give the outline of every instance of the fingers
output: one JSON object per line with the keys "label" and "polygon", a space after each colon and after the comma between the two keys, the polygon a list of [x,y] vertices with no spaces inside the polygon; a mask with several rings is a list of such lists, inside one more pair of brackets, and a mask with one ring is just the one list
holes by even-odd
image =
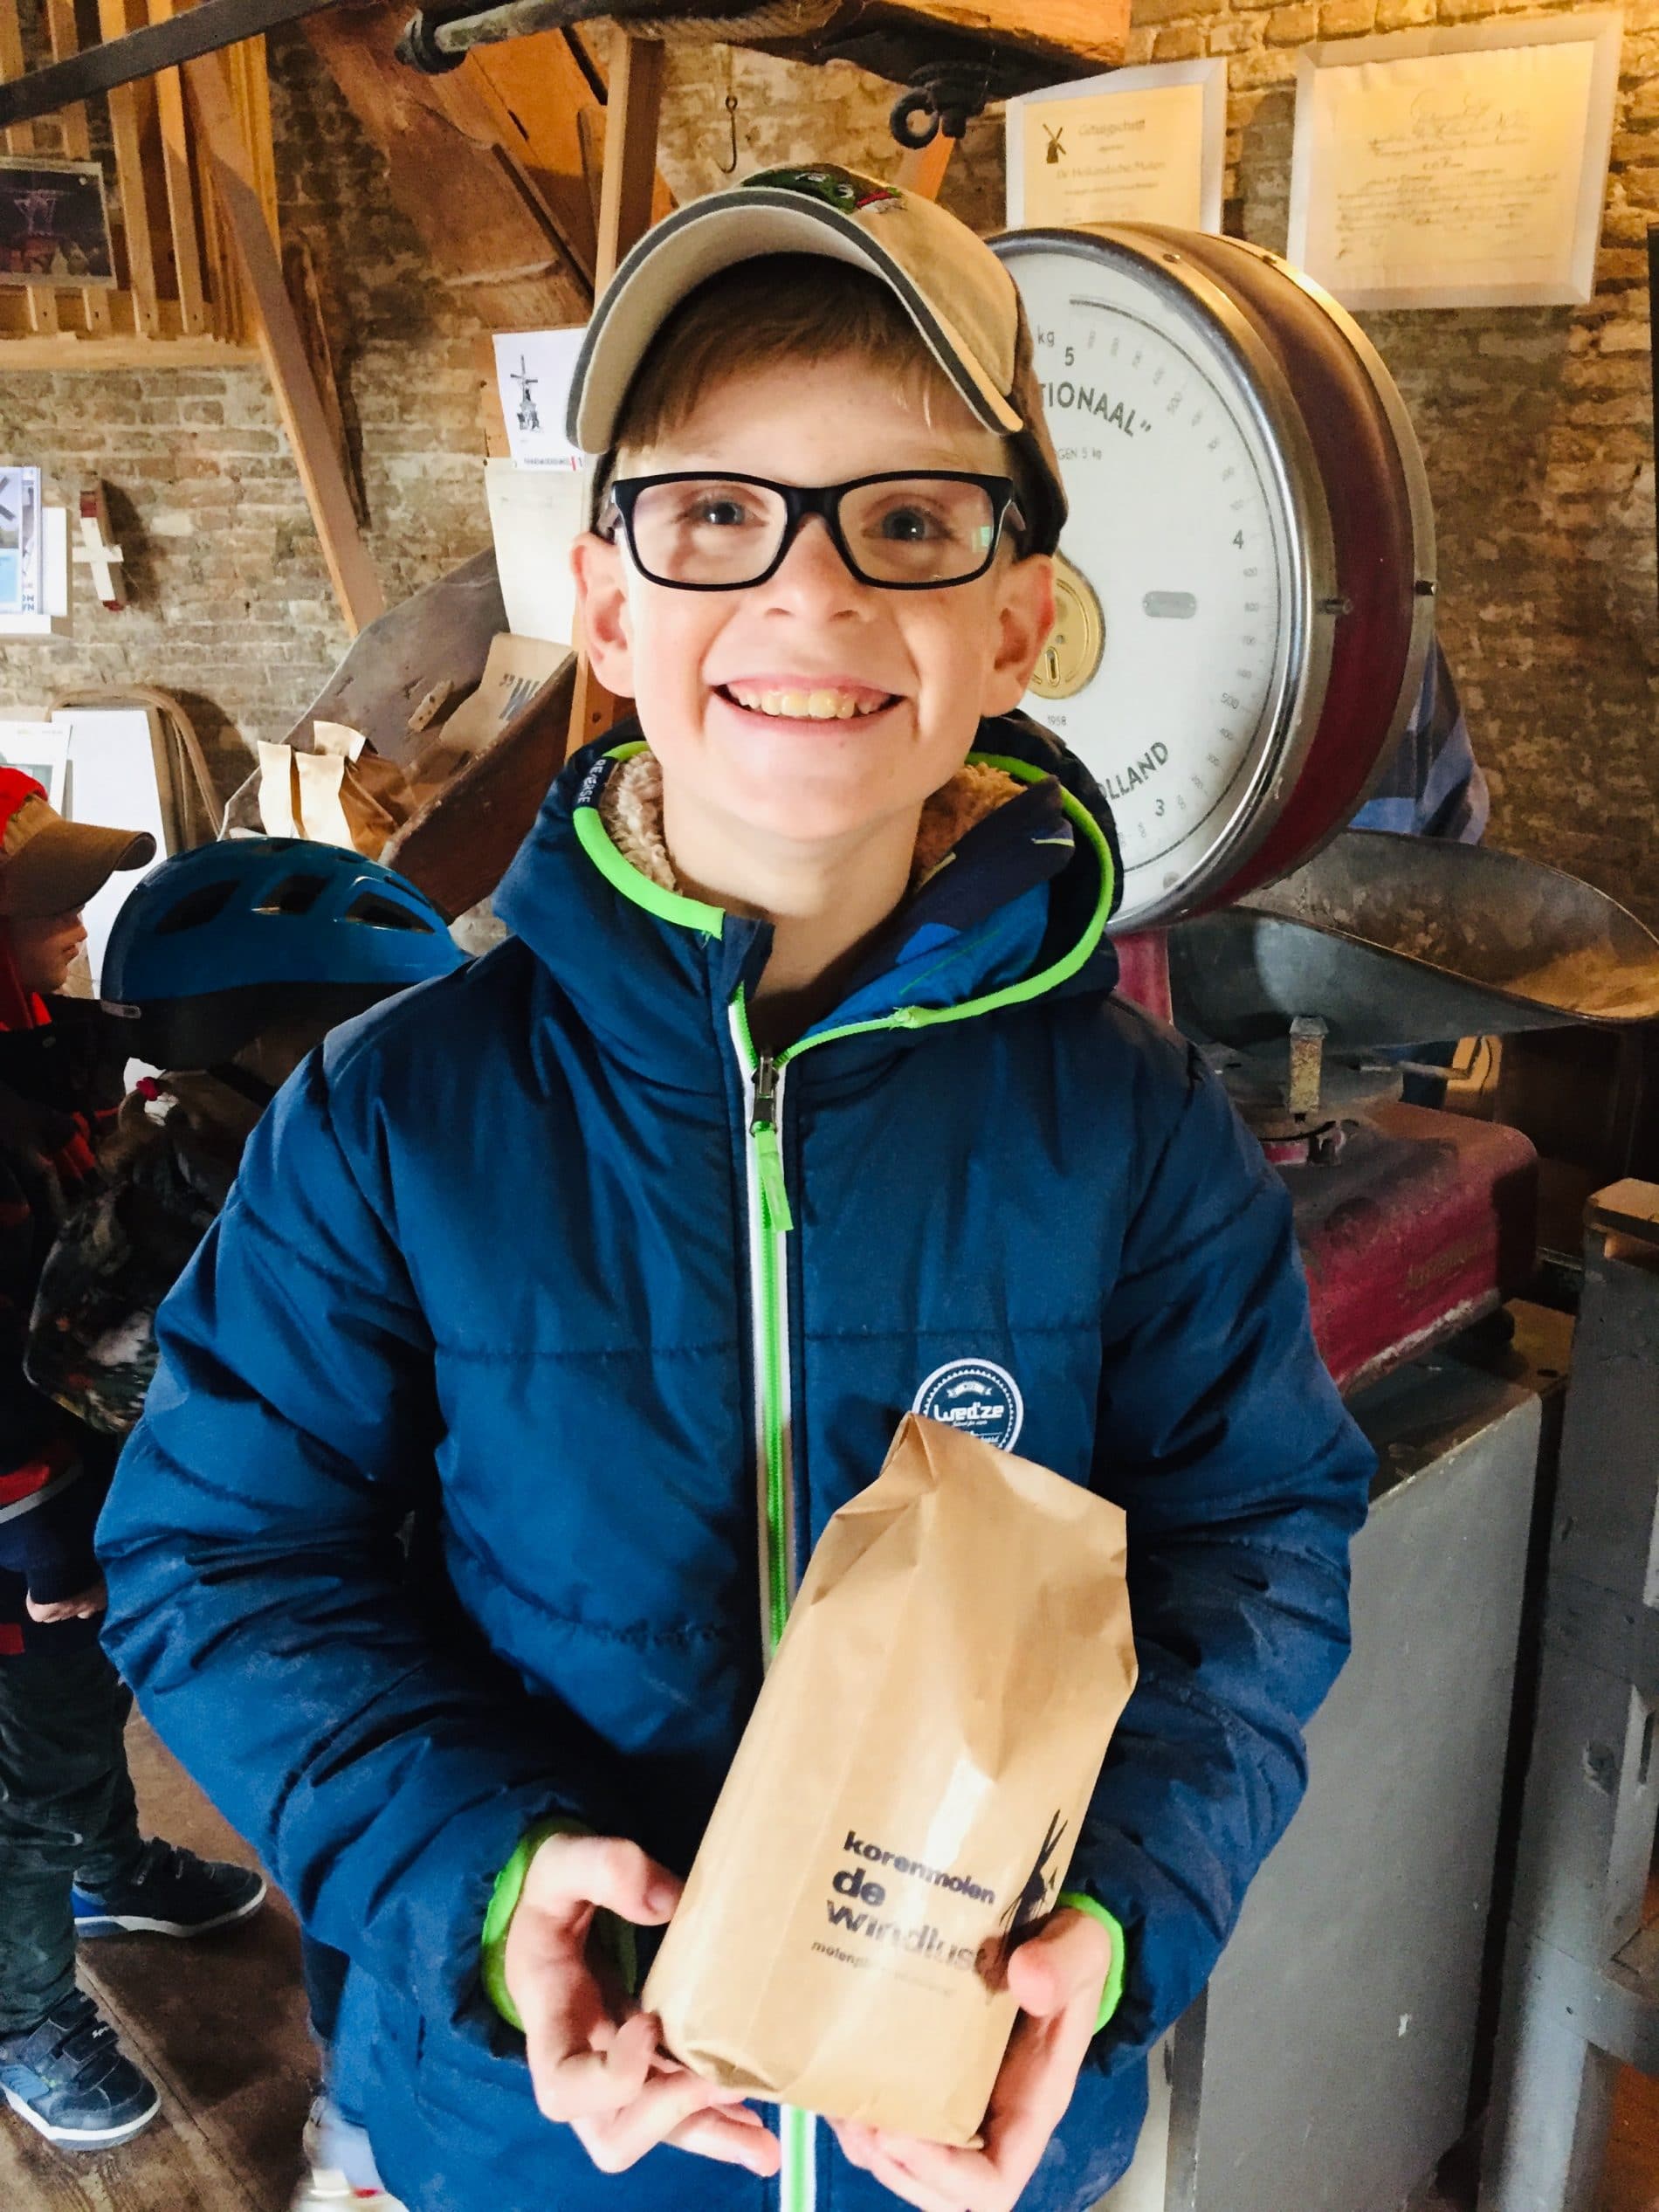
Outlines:
{"label": "fingers", "polygon": [[[1001,2191],[1000,2179],[980,2153],[951,2151],[940,2146],[913,2146],[909,2140],[850,2122],[835,2122],[834,2131],[850,2162],[869,2172],[900,2201],[918,2208],[919,2212],[993,2212],[993,2207],[1011,2206],[1013,2199]],[[937,2164],[899,2156],[898,2145],[912,2153],[919,2149],[933,2153]],[[959,2169],[949,2163],[955,2159],[966,2162]]]}
{"label": "fingers", "polygon": [[[649,2152],[673,2138],[693,2119],[731,2118],[718,2108],[741,2104],[743,2092],[719,2089],[684,2070],[671,2075],[651,2077],[623,2109],[575,2121],[575,2131],[600,2171],[616,2174],[632,2166]],[[730,2162],[747,2164],[753,2153],[752,2130],[739,2123],[725,2130],[705,2126],[701,2131],[706,2141],[720,2147],[708,2154],[730,2153]]]}
{"label": "fingers", "polygon": [[1013,1951],[1007,1967],[1008,1985],[1024,2013],[1039,2017],[1051,2017],[1091,1992],[1096,2011],[1112,1963],[1113,1941],[1109,1930],[1091,1916],[1071,1909],[1057,1912],[1038,1933]]}
{"label": "fingers", "polygon": [[781,2168],[781,2146],[760,2115],[746,2105],[695,2113],[664,2140],[682,2150],[743,2167],[761,2178],[770,2178]]}
{"label": "fingers", "polygon": [[573,1922],[602,1907],[637,1925],[655,1926],[667,1922],[678,1901],[682,1885],[670,1871],[653,1862],[637,1845],[621,1838],[563,1835],[549,1837],[537,1852],[527,1872],[519,1911],[529,1907]]}
{"label": "fingers", "polygon": [[548,2119],[572,2123],[589,2117],[615,2112],[639,2096],[651,2073],[659,2026],[651,2016],[638,2014],[603,2037],[584,2034],[578,2003],[554,2004],[540,2019],[526,2013],[520,2001],[532,2082],[539,2107]]}
{"label": "fingers", "polygon": [[30,1618],[43,1624],[93,1617],[106,1609],[107,1600],[107,1591],[101,1580],[85,1589],[62,1600],[38,1602],[31,1596],[25,1596],[25,1609]]}

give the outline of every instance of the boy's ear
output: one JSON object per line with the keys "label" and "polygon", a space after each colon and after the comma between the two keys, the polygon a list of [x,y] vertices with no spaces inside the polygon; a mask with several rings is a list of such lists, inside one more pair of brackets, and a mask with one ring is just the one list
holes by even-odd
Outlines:
{"label": "boy's ear", "polygon": [[1054,562],[1049,555],[1031,555],[1007,563],[999,577],[995,655],[988,672],[981,712],[988,716],[1010,713],[1019,706],[1055,622]]}
{"label": "boy's ear", "polygon": [[590,531],[575,539],[571,555],[581,641],[595,672],[605,688],[624,698],[634,696],[632,653],[621,548]]}

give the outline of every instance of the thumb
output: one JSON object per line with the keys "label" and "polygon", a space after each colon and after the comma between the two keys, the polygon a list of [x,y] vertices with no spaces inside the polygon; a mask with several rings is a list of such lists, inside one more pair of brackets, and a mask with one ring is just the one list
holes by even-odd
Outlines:
{"label": "thumb", "polygon": [[556,1917],[575,1919],[594,1907],[604,1908],[623,1919],[643,1926],[660,1925],[671,1918],[683,1887],[678,1878],[631,1843],[621,1838],[563,1835],[549,1837],[538,1852],[525,1879],[524,1901]]}
{"label": "thumb", "polygon": [[1063,1909],[1014,1952],[1008,1966],[1008,1983],[1022,2011],[1037,2017],[1050,2017],[1085,1994],[1096,2004],[1112,1966],[1113,1940],[1106,1928],[1091,1916]]}

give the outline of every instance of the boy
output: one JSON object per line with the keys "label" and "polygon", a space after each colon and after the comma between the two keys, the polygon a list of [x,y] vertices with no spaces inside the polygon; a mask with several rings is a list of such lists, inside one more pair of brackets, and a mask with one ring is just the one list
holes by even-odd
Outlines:
{"label": "boy", "polygon": [[[774,171],[673,216],[636,248],[595,311],[571,396],[574,435],[603,459],[575,562],[583,635],[600,679],[638,701],[639,726],[578,755],[556,782],[496,902],[517,937],[458,977],[335,1035],[265,1117],[220,1223],[161,1319],[162,1368],[102,1526],[116,1649],[158,1728],[262,1850],[313,1932],[352,1957],[336,2051],[389,2188],[415,2212],[733,2208],[1083,2212],[1127,2163],[1144,2107],[1146,2047],[1196,1993],[1304,1780],[1300,1732],[1346,1650],[1347,1541],[1362,1518],[1370,1459],[1316,1361],[1284,1196],[1194,1054],[1111,996],[1116,858],[1106,806],[1080,764],[1015,713],[1051,618],[1050,560],[1065,507],[1014,286],[991,252],[940,210],[843,170]],[[610,1966],[617,1926],[668,1920],[805,1559],[829,1515],[872,1478],[901,1415],[978,1379],[994,1438],[1126,1505],[1141,1678],[1090,1812],[1063,1909],[1009,1962],[1022,2013],[975,2152],[754,2112],[670,2062]],[[429,1594],[400,1586],[387,1561],[389,1528],[430,1504],[446,1575]]]}
{"label": "boy", "polygon": [[114,1449],[32,1386],[24,1371],[26,1331],[41,1270],[65,1209],[100,1184],[93,1147],[118,1098],[128,1043],[124,1026],[83,1001],[59,998],[86,936],[79,909],[116,872],[141,866],[155,850],[149,835],[65,822],[22,770],[0,767],[0,2098],[57,2147],[94,2151],[126,2140],[155,2119],[160,2099],[75,1980],[76,1940],[132,1928],[188,1937],[247,1918],[265,1895],[259,1875],[141,1837],[122,1738],[131,1699],[97,1644],[104,1598],[91,1539]]}
{"label": "boy", "polygon": [[[169,1072],[146,1080],[124,1101],[117,1130],[100,1149],[100,1187],[66,1217],[42,1270],[24,1366],[33,1384],[93,1430],[123,1437],[136,1420],[155,1368],[154,1313],[225,1200],[245,1140],[280,1084],[334,1024],[416,982],[454,973],[465,961],[439,912],[411,882],[350,850],[290,838],[242,837],[193,849],[163,862],[126,901],[109,936],[100,982],[106,1004],[123,1015],[122,1043]],[[367,2140],[323,2088],[305,2129],[308,2174],[295,2192],[291,2212],[314,2212],[348,2201],[355,2212],[403,2212],[378,2187]],[[301,1950],[312,2029],[327,2062],[346,1960],[306,1939]]]}

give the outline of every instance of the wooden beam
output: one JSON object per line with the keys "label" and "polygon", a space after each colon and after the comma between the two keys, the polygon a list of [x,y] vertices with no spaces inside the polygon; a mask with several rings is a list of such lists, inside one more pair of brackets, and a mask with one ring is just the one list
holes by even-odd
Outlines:
{"label": "wooden beam", "polygon": [[[26,72],[17,0],[0,0],[0,82],[21,78]],[[57,332],[59,326],[57,296],[52,287],[38,285],[27,286],[27,304],[31,329],[44,335]],[[35,122],[25,121],[10,126],[3,134],[7,152],[16,155],[26,155],[40,151]]]}
{"label": "wooden beam", "polygon": [[884,10],[1027,51],[1049,52],[1070,59],[1093,61],[1108,67],[1120,63],[1127,41],[1131,0],[903,0],[903,4]]}
{"label": "wooden beam", "polygon": [[0,373],[39,369],[101,371],[154,367],[159,362],[171,369],[253,365],[262,358],[254,345],[227,342],[208,334],[192,337],[170,336],[165,320],[159,337],[143,338],[126,330],[86,336],[65,332],[52,335],[0,336]]}
{"label": "wooden beam", "polygon": [[357,525],[350,495],[308,362],[300,327],[284,284],[281,265],[261,200],[256,163],[238,117],[232,76],[224,57],[216,53],[187,63],[187,79],[201,137],[210,156],[219,201],[252,309],[260,350],[293,451],[343,618],[354,636],[386,610],[384,596]]}
{"label": "wooden beam", "polygon": [[[661,42],[635,38],[619,27],[613,45],[599,213],[595,290],[602,290],[630,249],[651,225],[665,57]],[[567,743],[569,754],[604,734],[627,710],[627,703],[608,690],[595,676],[579,637],[573,640],[578,651]]]}
{"label": "wooden beam", "polygon": [[[591,246],[584,264],[572,250],[564,230],[567,194],[556,209],[543,194],[527,157],[527,140],[475,60],[437,78],[424,78],[394,60],[393,48],[410,10],[403,0],[369,0],[367,5],[328,9],[307,18],[304,30],[368,135],[386,157],[392,195],[419,233],[439,272],[488,327],[509,330],[565,326],[584,321],[590,309]],[[557,52],[575,70],[561,41]]]}
{"label": "wooden beam", "polygon": [[[155,82],[170,231],[182,328],[192,336],[205,332],[208,323],[182,81],[176,67],[159,72]],[[167,21],[175,12],[175,0],[148,0],[148,12],[151,22]]]}
{"label": "wooden beam", "polygon": [[[129,84],[114,88],[108,93],[108,109],[115,154],[124,241],[140,334],[155,337],[160,327],[148,200],[143,169],[137,86]],[[123,37],[128,28],[123,0],[98,0],[100,31],[105,43]]]}
{"label": "wooden beam", "polygon": [[606,113],[605,141],[595,274],[595,292],[602,290],[626,254],[651,223],[656,178],[656,155],[664,79],[665,48],[659,40],[636,37],[619,28],[615,36]]}
{"label": "wooden beam", "polygon": [[[46,16],[53,61],[65,60],[79,51],[73,0],[46,0]],[[76,102],[60,111],[59,119],[66,157],[83,162],[91,159],[89,127],[84,105]],[[110,302],[105,287],[87,286],[81,293],[82,312],[89,334],[106,334],[111,327]]]}
{"label": "wooden beam", "polygon": [[908,149],[900,158],[897,180],[900,187],[928,200],[937,200],[953,152],[959,141],[940,131],[926,148]]}

